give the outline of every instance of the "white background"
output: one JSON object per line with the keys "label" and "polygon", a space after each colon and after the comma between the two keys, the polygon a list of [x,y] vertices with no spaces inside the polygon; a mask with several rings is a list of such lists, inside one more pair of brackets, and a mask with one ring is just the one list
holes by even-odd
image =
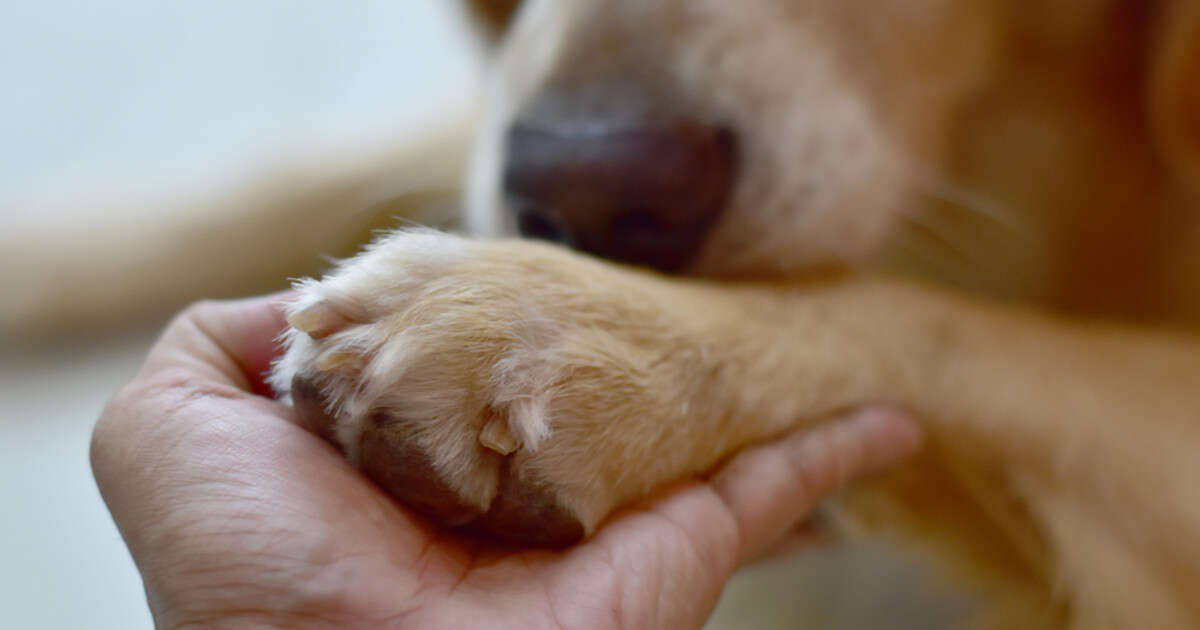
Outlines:
{"label": "white background", "polygon": [[[470,48],[455,2],[434,0],[327,2],[288,0],[165,2],[158,0],[0,0],[0,226],[17,231],[22,224],[88,221],[87,214],[121,199],[150,199],[176,191],[218,188],[243,170],[289,160],[289,152],[351,149],[378,136],[397,136],[469,96],[480,71],[478,53]],[[133,630],[152,627],[138,576],[95,488],[86,459],[90,428],[107,397],[132,375],[153,333],[54,348],[0,347],[0,629]],[[154,211],[152,202],[128,212]]]}

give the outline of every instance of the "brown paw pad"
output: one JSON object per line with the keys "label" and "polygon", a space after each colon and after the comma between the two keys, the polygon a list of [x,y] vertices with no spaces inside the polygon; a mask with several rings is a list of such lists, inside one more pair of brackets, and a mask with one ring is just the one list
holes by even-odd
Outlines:
{"label": "brown paw pad", "polygon": [[466,525],[483,514],[483,510],[462,500],[454,489],[444,481],[424,452],[409,443],[402,431],[397,429],[393,420],[383,413],[375,413],[363,433],[360,450],[360,468],[383,489],[410,509],[421,514],[439,526],[452,528]]}
{"label": "brown paw pad", "polygon": [[511,469],[512,456],[489,455],[501,460],[497,493],[487,512],[464,501],[453,488],[441,477],[426,454],[408,441],[392,419],[378,412],[362,435],[361,466],[364,472],[382,488],[407,507],[443,527],[455,529],[474,537],[506,546],[548,548],[563,548],[583,539],[584,528],[577,518],[558,505],[550,489],[520,479]]}
{"label": "brown paw pad", "polygon": [[[455,529],[474,537],[501,545],[526,548],[564,548],[581,540],[586,532],[578,519],[558,504],[549,488],[534,481],[522,480],[513,468],[513,455],[504,456],[489,447],[490,456],[500,461],[499,485],[496,496],[486,511],[463,500],[451,484],[445,481],[426,454],[407,439],[399,421],[380,411],[371,417],[362,434],[360,446],[360,467],[368,477],[399,502],[441,527]],[[327,412],[327,401],[313,377],[298,374],[292,381],[293,405],[302,424],[306,429],[337,445],[333,419]]]}
{"label": "brown paw pad", "polygon": [[327,400],[313,378],[298,373],[292,380],[291,391],[293,406],[303,427],[326,440],[337,445],[334,433],[334,419],[326,412],[327,406]]}
{"label": "brown paw pad", "polygon": [[497,495],[488,511],[468,526],[467,531],[473,535],[507,546],[534,548],[565,548],[581,540],[585,533],[582,525],[576,517],[558,504],[550,490],[536,483],[521,480],[510,469],[511,460],[506,460],[501,472]]}

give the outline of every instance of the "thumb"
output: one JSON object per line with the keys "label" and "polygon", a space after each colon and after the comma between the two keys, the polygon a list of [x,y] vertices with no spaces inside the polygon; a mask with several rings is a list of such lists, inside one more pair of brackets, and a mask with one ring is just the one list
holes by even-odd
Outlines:
{"label": "thumb", "polygon": [[872,408],[743,452],[720,469],[708,483],[687,483],[607,523],[591,542],[573,550],[568,560],[583,574],[597,565],[605,566],[617,576],[614,609],[620,612],[620,627],[700,628],[713,610],[728,578],[746,561],[756,557],[801,521],[830,493],[858,477],[880,469],[917,450],[921,435],[913,422],[900,412]]}
{"label": "thumb", "polygon": [[231,385],[248,392],[265,395],[270,393],[262,377],[279,351],[278,336],[286,327],[282,304],[294,296],[290,291],[266,296],[232,301],[206,301],[191,305],[173,320],[150,352],[141,371],[142,375],[153,374],[167,369],[180,368],[193,376],[195,380]]}

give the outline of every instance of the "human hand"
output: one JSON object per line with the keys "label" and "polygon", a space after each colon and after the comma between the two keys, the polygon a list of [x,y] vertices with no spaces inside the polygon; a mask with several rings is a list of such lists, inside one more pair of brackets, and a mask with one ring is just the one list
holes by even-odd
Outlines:
{"label": "human hand", "polygon": [[98,484],[142,574],[151,610],[159,628],[540,628],[701,628],[732,572],[792,530],[824,496],[853,479],[894,462],[918,447],[916,426],[899,414],[874,409],[741,453],[709,479],[684,482],[612,517],[590,540],[561,552],[500,550],[439,532],[395,503],[343,459],[334,448],[301,428],[291,408],[272,400],[261,377],[277,350],[273,339],[285,326],[276,296],[236,302],[198,304],[176,318],[152,350],[139,374],[108,404],[93,435],[92,462]]}

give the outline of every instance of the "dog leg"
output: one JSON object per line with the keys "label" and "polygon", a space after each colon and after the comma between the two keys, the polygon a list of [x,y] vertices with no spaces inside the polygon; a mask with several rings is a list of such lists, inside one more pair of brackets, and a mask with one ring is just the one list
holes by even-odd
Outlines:
{"label": "dog leg", "polygon": [[[601,263],[558,248],[527,242],[478,242],[426,231],[393,233],[319,282],[304,282],[291,310],[287,352],[276,366],[271,383],[291,396],[308,425],[332,439],[385,489],[442,525],[476,530],[507,543],[562,546],[590,533],[610,511],[665,482],[706,471],[732,452],[854,406],[879,401],[905,406],[925,419],[929,435],[959,463],[996,481],[993,492],[1027,505],[1030,529],[1046,536],[1051,571],[1070,573],[1071,603],[1111,620],[1121,611],[1145,620],[1155,612],[1165,628],[1188,615],[1182,588],[1197,586],[1200,545],[1171,535],[1170,529],[1200,530],[1191,495],[1200,479],[1200,462],[1187,447],[1200,441],[1200,346],[1194,340],[1067,323],[981,305],[898,283],[866,279],[805,286],[721,285],[672,279]],[[1097,567],[1137,571],[1148,587],[1114,592]]]}

